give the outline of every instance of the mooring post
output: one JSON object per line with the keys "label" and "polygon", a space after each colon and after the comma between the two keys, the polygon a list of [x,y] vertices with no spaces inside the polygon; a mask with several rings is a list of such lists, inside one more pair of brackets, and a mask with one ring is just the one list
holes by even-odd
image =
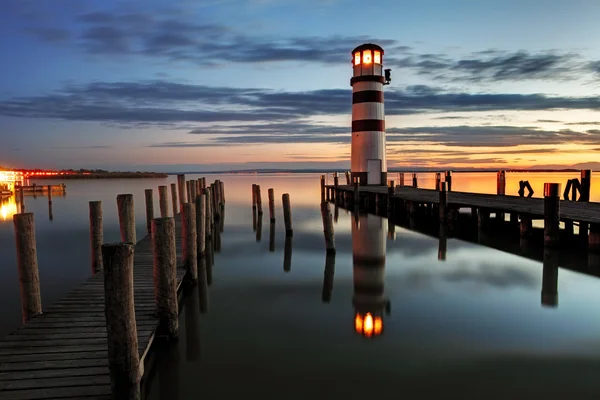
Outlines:
{"label": "mooring post", "polygon": [[392,214],[394,207],[395,185],[395,180],[391,180],[388,187],[387,208],[387,212]]}
{"label": "mooring post", "polygon": [[120,227],[120,233],[121,241],[124,242],[136,243],[135,217],[134,210],[133,194],[118,194],[117,199],[118,215]]}
{"label": "mooring post", "polygon": [[150,233],[151,231],[151,222],[154,217],[153,198],[153,189],[145,189],[145,202],[146,212],[147,232]]}
{"label": "mooring post", "polygon": [[252,184],[252,207],[253,211],[256,210],[257,206],[256,193],[256,184]]}
{"label": "mooring post", "polygon": [[275,206],[274,193],[274,189],[269,187],[268,192],[269,210],[270,218],[270,222],[273,223],[276,221],[275,214]]}
{"label": "mooring post", "polygon": [[22,322],[25,323],[30,319],[42,313],[42,308],[39,277],[34,218],[34,213],[13,214],[13,220],[16,243],[17,261],[20,289],[22,309]]}
{"label": "mooring post", "polygon": [[160,212],[160,216],[164,218],[164,217],[168,217],[168,191],[167,186],[158,186],[159,204]]}
{"label": "mooring post", "polygon": [[196,219],[197,241],[197,254],[198,258],[203,258],[205,254],[206,226],[206,194],[201,194],[197,197],[196,208]]}
{"label": "mooring post", "polygon": [[134,245],[130,243],[115,243],[102,245],[102,252],[104,275],[105,311],[108,351],[108,362],[112,393],[112,397],[116,399],[140,399],[140,362],[138,348],[138,340],[134,302]]}
{"label": "mooring post", "polygon": [[261,215],[263,214],[262,207],[262,201],[261,194],[260,185],[257,184],[256,187],[256,199],[258,214]]}
{"label": "mooring post", "polygon": [[321,175],[320,180],[321,198],[321,203],[322,203],[326,201],[325,192],[325,175]]}
{"label": "mooring post", "polygon": [[184,203],[184,212],[182,220],[182,249],[184,264],[187,272],[188,278],[192,283],[196,283],[198,279],[197,256],[197,245],[196,212],[196,205],[191,203]]}
{"label": "mooring post", "polygon": [[50,209],[52,206],[52,187],[51,185],[47,185],[47,191],[48,205]]}
{"label": "mooring post", "polygon": [[452,185],[452,171],[445,171],[445,179],[444,179],[447,184],[447,191],[451,191]]}
{"label": "mooring post", "polygon": [[178,174],[177,177],[178,194],[179,200],[179,208],[178,213],[180,213],[182,208],[183,208],[183,204],[187,202],[186,193],[185,174]]}
{"label": "mooring post", "polygon": [[89,204],[90,237],[91,259],[91,263],[92,275],[102,270],[103,261],[102,258],[103,232],[103,222],[102,205],[101,201],[90,201]]}
{"label": "mooring post", "polygon": [[327,254],[335,254],[336,252],[334,234],[334,230],[332,218],[332,215],[329,208],[329,203],[323,202],[321,205],[321,211],[323,223],[324,234],[326,249]]}
{"label": "mooring post", "polygon": [[20,213],[25,213],[24,193],[24,189],[22,184],[20,185],[19,186],[19,201],[20,205],[19,210],[20,208]]}
{"label": "mooring post", "polygon": [[417,174],[415,173],[413,173],[412,176],[412,186],[413,188],[417,188],[418,186]]}
{"label": "mooring post", "polygon": [[560,183],[544,183],[544,246],[553,247],[557,246],[559,241],[560,201]]}
{"label": "mooring post", "polygon": [[282,195],[283,210],[284,216],[284,221],[286,233],[286,236],[293,236],[292,220],[291,211],[290,196],[287,192]]}
{"label": "mooring post", "polygon": [[192,180],[191,182],[190,180],[190,195],[191,195],[188,203],[193,204],[195,204],[196,200],[197,193],[196,192],[197,186],[197,182],[196,180]]}
{"label": "mooring post", "polygon": [[174,182],[170,184],[171,190],[172,207],[173,217],[177,216],[178,210],[178,205],[177,190],[177,186]]}
{"label": "mooring post", "polygon": [[543,258],[543,270],[542,283],[541,300],[542,306],[549,307],[557,307],[558,303],[558,277],[559,255],[559,249],[544,247]]}
{"label": "mooring post", "polygon": [[175,232],[175,220],[171,217],[166,218],[157,218],[152,220],[152,229],[151,236],[154,260],[153,270],[154,280],[154,290],[156,306],[156,314],[160,321],[160,328],[163,334],[170,338],[177,338],[179,333],[178,314],[178,299],[176,287],[176,255]]}
{"label": "mooring post", "polygon": [[439,212],[439,223],[445,223],[448,221],[447,200],[447,182],[440,182],[439,187],[439,204],[438,208]]}

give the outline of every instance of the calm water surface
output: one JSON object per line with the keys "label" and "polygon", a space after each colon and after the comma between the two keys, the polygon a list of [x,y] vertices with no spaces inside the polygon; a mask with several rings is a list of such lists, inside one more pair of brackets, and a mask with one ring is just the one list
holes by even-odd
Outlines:
{"label": "calm water surface", "polygon": [[[543,263],[451,238],[447,241],[446,261],[438,261],[439,239],[396,226],[394,238],[388,238],[388,220],[370,215],[355,217],[341,209],[335,226],[336,258],[326,259],[319,206],[319,175],[281,175],[208,175],[208,180],[224,180],[227,200],[220,252],[215,255],[211,286],[196,288],[186,299],[181,314],[180,341],[160,349],[146,389],[148,399],[228,398],[232,396],[260,395],[265,398],[396,398],[408,394],[414,399],[433,394],[461,398],[599,398],[597,379],[600,363],[600,281],[594,277],[562,269],[558,270],[558,307],[542,307]],[[88,200],[103,200],[105,241],[115,241],[119,239],[115,199],[118,193],[134,193],[138,238],[145,232],[144,189],[176,181],[174,177],[161,180],[67,181],[67,197],[54,199],[53,221],[49,221],[46,197],[26,197],[26,208],[35,213],[43,304],[47,305],[90,276]],[[0,248],[2,264],[0,284],[2,334],[20,325],[20,306],[12,224],[9,219],[0,223]],[[455,174],[453,190],[495,192],[495,174]],[[564,183],[578,174],[532,175],[507,174],[507,195],[517,191],[519,179],[528,179],[539,196],[544,181]],[[290,192],[295,233],[287,248],[292,263],[287,265],[281,196]],[[251,203],[251,183],[261,184],[265,212],[260,233],[253,230]],[[268,187],[275,188],[277,219],[272,235],[268,218],[266,195]],[[422,180],[421,187],[433,187],[433,175]],[[361,321],[362,330],[374,333],[370,339],[356,332]],[[592,193],[592,201],[600,200],[598,191]]]}

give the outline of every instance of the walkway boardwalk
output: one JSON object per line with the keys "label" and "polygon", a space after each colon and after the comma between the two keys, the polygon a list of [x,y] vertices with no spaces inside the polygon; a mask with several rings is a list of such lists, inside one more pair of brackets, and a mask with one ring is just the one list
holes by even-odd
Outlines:
{"label": "walkway boardwalk", "polygon": [[[529,198],[507,195],[481,194],[449,191],[447,195],[448,206],[484,208],[494,212],[516,213],[527,215],[535,219],[544,219],[544,198]],[[600,224],[600,203],[564,201],[560,201],[560,220],[566,220]],[[398,186],[395,190],[395,198],[418,203],[429,203],[434,204],[439,203],[439,192],[431,189],[422,189],[404,186]],[[383,194],[387,195],[388,191],[387,186],[361,186],[359,190],[363,193]],[[353,192],[354,187],[345,185],[339,185],[337,190]],[[328,184],[327,187],[334,190],[334,186]]]}
{"label": "walkway boardwalk", "polygon": [[[98,273],[76,288],[62,299],[44,310],[43,314],[32,319],[19,329],[0,339],[0,399],[20,400],[31,399],[111,399],[107,352],[106,325],[104,311],[104,273]],[[134,296],[141,367],[153,340],[158,321],[154,314],[153,259],[150,234],[136,244],[134,267]],[[176,218],[176,242],[178,257],[177,282],[179,291],[185,272],[181,260],[181,219],[179,214]]]}

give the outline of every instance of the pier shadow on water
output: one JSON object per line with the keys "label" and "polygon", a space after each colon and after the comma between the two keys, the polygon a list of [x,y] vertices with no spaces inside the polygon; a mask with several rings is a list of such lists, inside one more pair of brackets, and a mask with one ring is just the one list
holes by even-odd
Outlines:
{"label": "pier shadow on water", "polygon": [[516,254],[489,248],[494,235],[487,235],[488,244],[457,239],[445,226],[428,226],[420,233],[388,219],[363,213],[346,213],[334,208],[336,255],[326,255],[318,205],[311,211],[300,211],[311,216],[304,221],[295,220],[294,237],[286,237],[281,220],[269,224],[269,241],[262,240],[262,216],[248,216],[247,223],[229,226],[220,237],[222,250],[214,255],[210,288],[205,279],[186,296],[180,316],[182,329],[179,341],[162,347],[155,355],[155,367],[146,384],[146,399],[228,398],[254,396],[291,399],[330,398],[425,398],[429,396],[496,399],[515,398],[577,399],[597,398],[596,372],[600,366],[600,319],[596,317],[600,301],[600,281],[594,276],[560,268],[560,252],[526,247],[537,255],[528,257],[518,243]]}

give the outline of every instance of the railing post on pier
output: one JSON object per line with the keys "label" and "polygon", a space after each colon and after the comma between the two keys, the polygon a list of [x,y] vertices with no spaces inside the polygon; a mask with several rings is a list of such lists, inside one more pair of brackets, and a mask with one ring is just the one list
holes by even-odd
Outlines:
{"label": "railing post on pier", "polygon": [[334,174],[334,185],[333,200],[336,205],[338,203],[339,191],[339,179],[338,174],[336,171]]}
{"label": "railing post on pier", "polygon": [[452,191],[452,171],[445,171],[445,179],[444,179],[447,184],[447,191]]}
{"label": "railing post on pier", "polygon": [[501,171],[497,171],[497,195],[505,195],[506,183],[506,171],[504,170],[499,170]]}
{"label": "railing post on pier", "polygon": [[321,205],[321,211],[323,223],[324,234],[326,249],[327,254],[335,254],[336,252],[334,234],[334,230],[332,218],[332,215],[329,208],[329,203],[323,202]]}
{"label": "railing post on pier", "polygon": [[196,217],[196,205],[192,203],[185,203],[183,209],[184,211],[182,221],[182,249],[184,264],[187,271],[188,278],[191,282],[196,283],[198,279],[197,256],[197,240]]}
{"label": "railing post on pier", "polygon": [[196,206],[196,220],[197,242],[197,254],[198,258],[203,258],[205,254],[206,226],[206,194],[201,194],[197,197]]}
{"label": "railing post on pier", "polygon": [[560,199],[560,183],[544,183],[544,245],[550,247],[556,247],[559,241]]}
{"label": "railing post on pier", "polygon": [[321,175],[320,180],[321,198],[321,203],[325,202],[326,201],[325,194],[325,175]]}
{"label": "railing post on pier", "polygon": [[131,194],[119,194],[117,198],[118,215],[120,227],[120,233],[121,241],[124,242],[136,243],[135,217],[133,195]]}
{"label": "railing post on pier", "polygon": [[13,215],[13,220],[16,243],[17,260],[22,308],[22,319],[23,323],[36,316],[42,313],[42,307],[40,290],[39,273],[37,255],[34,218],[34,213],[22,213]]}
{"label": "railing post on pier", "polygon": [[256,201],[258,213],[258,215],[262,215],[263,214],[262,207],[262,201],[261,194],[260,185],[257,184],[255,187],[256,193]]}
{"label": "railing post on pier", "polygon": [[275,213],[275,206],[274,193],[274,189],[269,187],[268,192],[269,209],[270,217],[270,222],[272,223],[276,222]]}
{"label": "railing post on pier", "polygon": [[164,218],[164,217],[168,217],[168,191],[167,186],[158,186],[159,204],[160,212],[160,216]]}
{"label": "railing post on pier", "polygon": [[291,213],[290,194],[286,193],[282,195],[283,210],[284,216],[284,225],[285,223],[286,236],[293,236],[292,219]]}
{"label": "railing post on pier", "polygon": [[146,212],[147,232],[150,233],[151,231],[151,222],[154,217],[153,196],[153,189],[145,189],[145,202]]}
{"label": "railing post on pier", "polygon": [[413,173],[412,176],[412,186],[413,188],[417,188],[418,186],[417,174],[415,173]]}
{"label": "railing post on pier", "polygon": [[23,185],[19,185],[19,201],[20,205],[19,209],[20,213],[25,213],[24,193],[24,190]]}
{"label": "railing post on pier", "polygon": [[437,172],[436,171],[435,178],[435,190],[440,190],[441,177],[441,173]]}
{"label": "railing post on pier", "polygon": [[175,338],[179,335],[178,312],[178,299],[176,287],[176,255],[175,232],[175,221],[171,216],[166,218],[157,218],[152,220],[152,229],[151,236],[154,259],[154,292],[161,332],[169,338]]}
{"label": "railing post on pier", "polygon": [[394,207],[395,185],[395,181],[391,179],[388,189],[387,208],[387,212],[392,214]]}
{"label": "railing post on pier", "polygon": [[177,216],[178,210],[178,201],[177,190],[177,186],[174,182],[170,184],[171,192],[172,207],[173,217]]}
{"label": "railing post on pier", "polygon": [[103,262],[102,256],[103,234],[103,226],[102,201],[89,201],[89,208],[90,232],[91,263],[92,275],[102,270]]}
{"label": "railing post on pier", "polygon": [[439,187],[439,208],[438,206],[439,212],[439,221],[441,224],[447,222],[447,182],[440,182]]}
{"label": "railing post on pier", "polygon": [[349,171],[345,171],[346,183],[346,185],[350,186],[351,184],[351,176]]}
{"label": "railing post on pier", "polygon": [[182,208],[183,208],[183,204],[187,202],[186,197],[186,187],[185,182],[186,182],[185,178],[185,174],[178,174],[177,177],[178,194],[179,200],[179,208],[178,213],[180,213]]}
{"label": "railing post on pier", "polygon": [[134,263],[134,245],[130,243],[117,243],[102,245],[104,277],[105,305],[109,371],[113,399],[140,399],[140,362],[138,350],[138,340],[134,302],[134,279],[133,275]]}
{"label": "railing post on pier", "polygon": [[[590,202],[591,184],[591,170],[581,170],[581,176],[580,195],[579,202]],[[589,227],[589,223],[580,221],[579,230],[579,235],[585,239],[588,235]]]}
{"label": "railing post on pier", "polygon": [[401,186],[401,187],[405,185],[404,176],[404,172],[400,172],[398,173],[399,177],[399,186]]}

